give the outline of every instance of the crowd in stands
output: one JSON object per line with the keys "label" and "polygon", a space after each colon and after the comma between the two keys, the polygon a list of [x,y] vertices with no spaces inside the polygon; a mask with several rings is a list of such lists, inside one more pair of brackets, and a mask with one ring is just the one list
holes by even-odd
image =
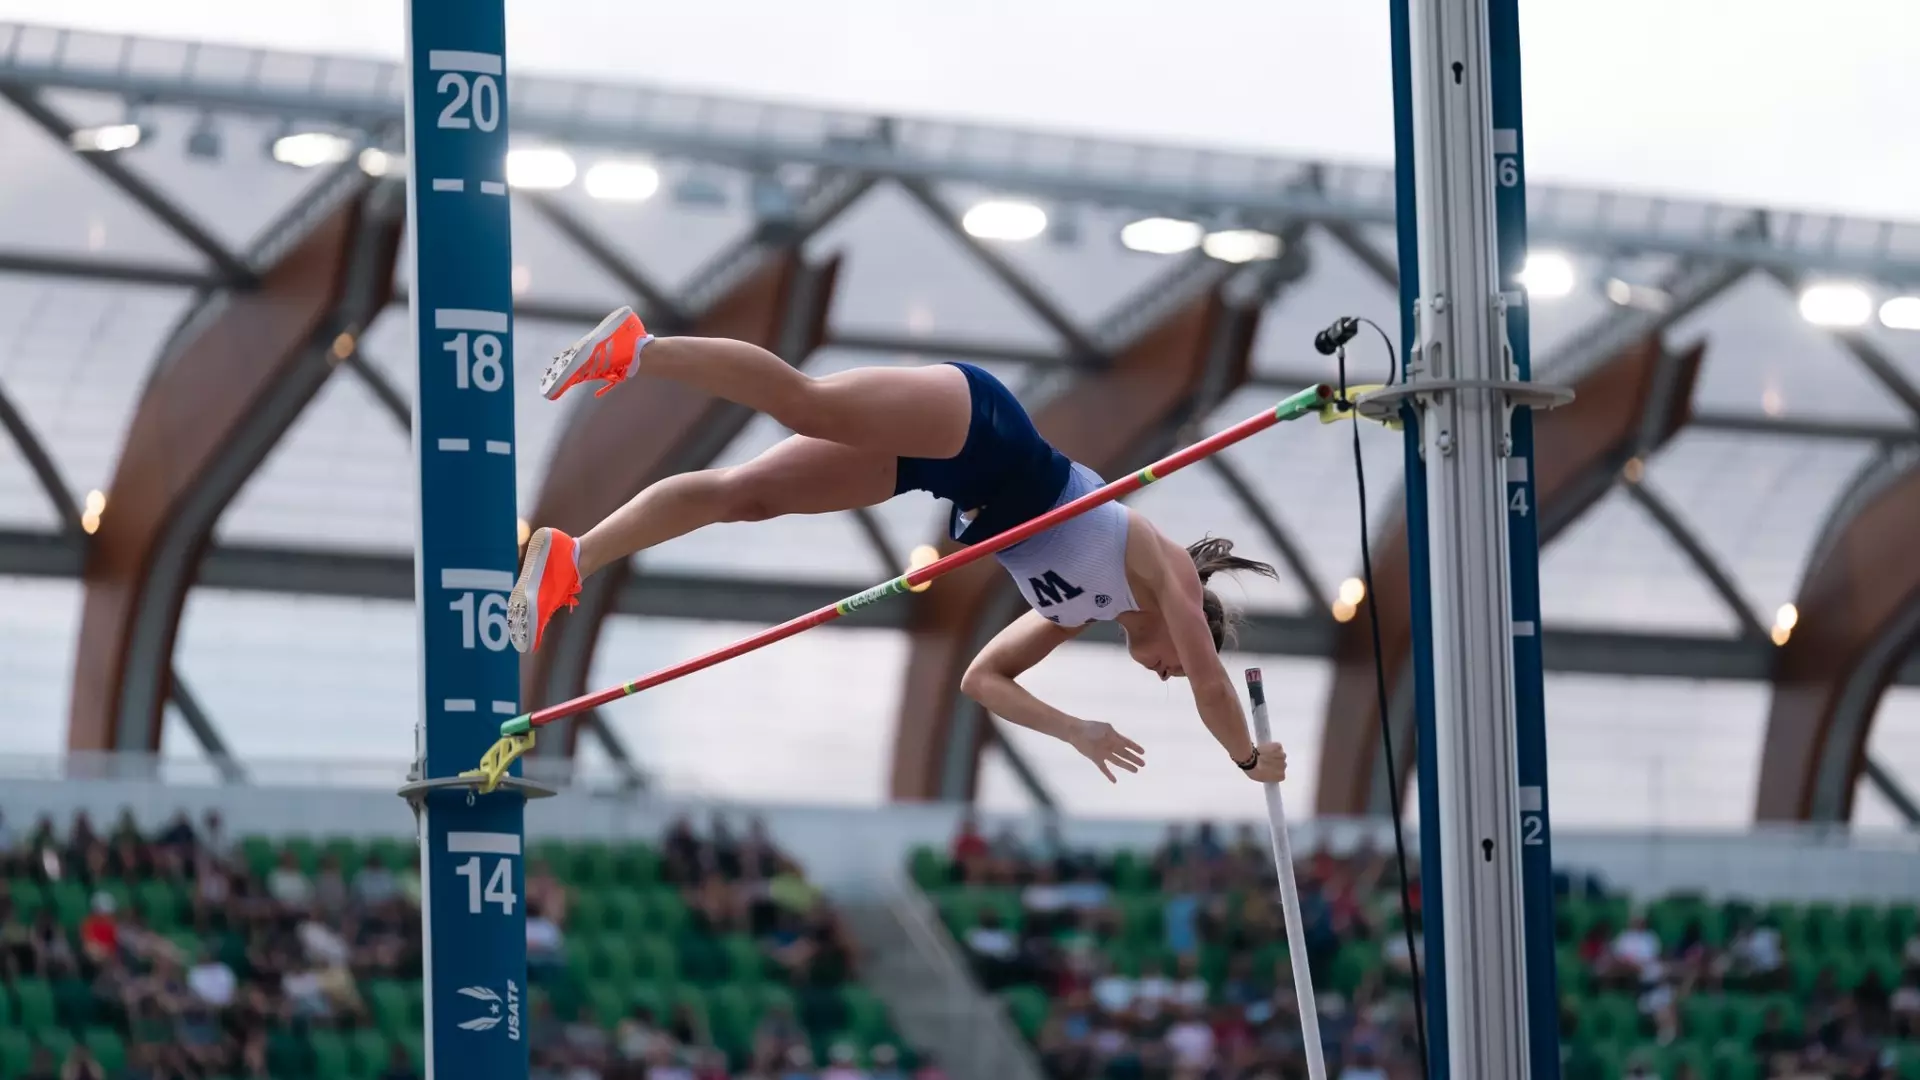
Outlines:
{"label": "crowd in stands", "polygon": [[[983,986],[999,994],[1056,1080],[1274,1080],[1306,1076],[1298,1008],[1266,836],[1244,825],[1228,837],[1210,825],[1172,829],[1153,853],[1102,855],[1065,846],[1050,827],[1033,843],[1007,829],[988,836],[967,818],[946,854],[917,851],[912,869],[967,952]],[[1563,1073],[1567,1080],[1906,1080],[1920,1079],[1920,933],[1914,905],[1757,905],[1674,896],[1637,908],[1590,878],[1556,875]],[[1345,856],[1315,850],[1295,867],[1329,1075],[1344,1080],[1406,1080],[1421,1075],[1411,990],[1421,948],[1418,868],[1405,889],[1415,935],[1410,951],[1402,923],[1400,882],[1392,856],[1365,847]]]}
{"label": "crowd in stands", "polygon": [[[103,830],[83,812],[63,831],[44,818],[22,833],[0,820],[0,1080],[208,1080],[241,1076],[301,1080],[414,1080],[422,1068],[420,885],[412,841],[231,840],[219,815],[178,816],[157,832],[144,835],[129,812]],[[884,1012],[852,982],[853,954],[835,914],[756,821],[738,836],[718,817],[702,837],[686,819],[675,823],[659,845],[533,845],[525,883],[530,990],[527,1030],[534,1080],[896,1080],[938,1080],[930,1059],[896,1051]],[[641,972],[633,954],[651,947],[654,966]],[[645,911],[615,926],[620,911]]]}

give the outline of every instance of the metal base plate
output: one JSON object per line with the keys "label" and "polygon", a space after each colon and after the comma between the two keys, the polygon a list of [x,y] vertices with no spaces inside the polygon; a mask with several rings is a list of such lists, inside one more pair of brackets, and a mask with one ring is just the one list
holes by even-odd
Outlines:
{"label": "metal base plate", "polygon": [[1396,385],[1372,391],[1354,400],[1355,410],[1362,416],[1375,421],[1384,421],[1397,416],[1401,402],[1405,399],[1455,390],[1483,390],[1504,393],[1509,405],[1539,409],[1553,409],[1571,402],[1575,395],[1571,387],[1512,380],[1460,379],[1428,379]]}
{"label": "metal base plate", "polygon": [[[450,776],[428,779],[412,779],[397,790],[399,796],[417,804],[433,791],[464,788],[476,796],[483,778],[470,776]],[[558,790],[521,777],[508,775],[502,778],[495,792],[515,792],[527,799],[548,798],[558,794]]]}

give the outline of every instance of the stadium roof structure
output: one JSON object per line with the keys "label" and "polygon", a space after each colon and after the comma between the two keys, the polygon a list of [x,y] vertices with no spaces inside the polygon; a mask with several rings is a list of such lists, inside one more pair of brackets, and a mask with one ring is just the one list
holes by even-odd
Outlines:
{"label": "stadium roof structure", "polygon": [[[1,676],[25,693],[4,723],[16,748],[157,751],[176,728],[236,778],[259,756],[407,751],[413,667],[410,405],[415,365],[404,316],[401,69],[395,63],[0,25],[0,426],[0,573],[10,580]],[[743,460],[783,434],[772,422],[675,390],[552,407],[531,385],[543,359],[614,305],[633,302],[657,327],[754,339],[818,373],[860,364],[969,358],[1007,377],[1057,444],[1110,475],[1329,372],[1305,346],[1334,315],[1361,314],[1397,326],[1390,169],[805,108],[628,86],[517,76],[511,82],[521,505],[527,519],[580,528],[665,472]],[[1897,775],[1920,773],[1920,563],[1905,550],[1920,526],[1920,225],[1531,184],[1529,306],[1536,368],[1582,393],[1540,428],[1545,640],[1556,772],[1601,768],[1638,743],[1650,799],[1697,800],[1671,820],[1850,819],[1858,791],[1911,822],[1920,818]],[[1325,694],[1319,739],[1301,738],[1322,813],[1369,812],[1385,805],[1363,620],[1351,618],[1358,527],[1348,440],[1298,424],[1254,441],[1135,501],[1175,534],[1223,533],[1283,574],[1246,586],[1243,652],[1291,659],[1302,695]],[[546,704],[692,651],[722,622],[775,622],[899,571],[909,547],[939,533],[929,506],[901,499],[871,512],[706,530],[599,579],[525,676],[526,704]],[[860,616],[754,675],[778,682],[759,705],[832,745],[850,709],[868,730],[838,768],[879,772],[894,797],[963,798],[979,791],[982,752],[1045,803],[1063,781],[954,692],[966,654],[1012,613],[1012,594],[985,572]],[[1366,433],[1382,624],[1396,675],[1407,657],[1397,439]],[[649,726],[639,753],[613,713],[590,718],[594,753],[622,770],[696,764],[727,741]],[[1096,647],[1064,665],[1083,686],[1106,683],[1118,658]],[[874,778],[824,769],[814,794],[873,789]],[[711,688],[657,707],[713,710]],[[1592,803],[1621,801],[1601,776],[1586,773]],[[850,707],[848,678],[882,701]],[[1360,349],[1356,371],[1386,364]]]}

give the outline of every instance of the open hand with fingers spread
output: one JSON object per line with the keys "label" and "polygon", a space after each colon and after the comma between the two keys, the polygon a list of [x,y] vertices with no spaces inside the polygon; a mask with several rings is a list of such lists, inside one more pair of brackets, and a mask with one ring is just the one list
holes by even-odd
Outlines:
{"label": "open hand with fingers spread", "polygon": [[1105,722],[1082,721],[1068,740],[1075,749],[1094,763],[1110,782],[1118,782],[1109,766],[1115,766],[1131,773],[1145,767],[1143,748]]}
{"label": "open hand with fingers spread", "polygon": [[1243,770],[1251,779],[1261,782],[1277,783],[1285,779],[1287,762],[1285,750],[1279,742],[1268,742],[1257,747],[1254,760],[1251,765],[1244,765]]}

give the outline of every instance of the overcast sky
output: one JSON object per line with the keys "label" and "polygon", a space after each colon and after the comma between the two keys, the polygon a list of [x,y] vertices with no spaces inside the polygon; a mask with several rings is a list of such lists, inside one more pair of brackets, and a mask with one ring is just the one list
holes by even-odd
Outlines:
{"label": "overcast sky", "polygon": [[[663,83],[909,114],[945,115],[1147,138],[1382,161],[1392,153],[1385,0],[971,0],[964,4],[901,0],[672,0],[509,0],[510,65],[522,70]],[[1534,177],[1908,219],[1920,218],[1920,5],[1916,0],[1612,0],[1604,4],[1522,0],[1529,166]],[[299,49],[398,56],[403,42],[401,0],[163,0],[0,0],[0,18]]]}

